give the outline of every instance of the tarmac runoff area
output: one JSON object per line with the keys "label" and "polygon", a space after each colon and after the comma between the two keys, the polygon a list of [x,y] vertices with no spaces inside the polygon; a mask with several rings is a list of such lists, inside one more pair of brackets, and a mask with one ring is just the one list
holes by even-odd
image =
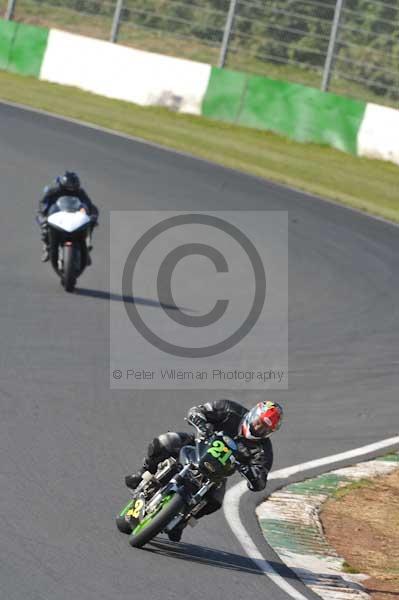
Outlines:
{"label": "tarmac runoff area", "polygon": [[292,484],[274,493],[256,509],[257,515],[262,530],[267,541],[285,564],[294,571],[303,583],[325,600],[368,600],[372,597],[365,592],[361,582],[369,576],[362,574],[350,574],[343,571],[344,561],[326,541],[319,516],[322,504],[338,489],[361,479],[387,475],[399,467],[399,453],[393,453],[383,457],[344,468],[338,469],[299,483]]}

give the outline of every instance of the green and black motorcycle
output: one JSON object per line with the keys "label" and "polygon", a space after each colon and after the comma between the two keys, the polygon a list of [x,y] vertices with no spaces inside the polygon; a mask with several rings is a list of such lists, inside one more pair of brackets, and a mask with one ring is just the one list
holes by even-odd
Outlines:
{"label": "green and black motorcycle", "polygon": [[186,445],[181,448],[178,460],[170,458],[160,463],[155,476],[145,471],[141,482],[130,501],[116,518],[116,523],[119,531],[130,535],[130,545],[137,548],[142,547],[161,532],[169,533],[177,526],[183,524],[196,524],[195,516],[207,503],[206,497],[211,488],[218,485],[225,478],[233,475],[240,465],[237,457],[238,449],[234,440],[222,432],[216,432],[206,439],[197,436],[193,445]]}

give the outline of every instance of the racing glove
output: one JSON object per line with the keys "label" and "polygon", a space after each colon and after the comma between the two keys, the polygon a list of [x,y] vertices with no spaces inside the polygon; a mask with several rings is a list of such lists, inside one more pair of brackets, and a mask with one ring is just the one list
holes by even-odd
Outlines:
{"label": "racing glove", "polygon": [[247,486],[250,491],[260,491],[265,489],[267,481],[268,471],[264,464],[257,462],[256,463],[256,459],[248,465],[244,465],[240,468],[240,472],[244,475],[247,480]]}
{"label": "racing glove", "polygon": [[197,427],[201,436],[205,438],[209,436],[213,432],[213,428],[211,424],[207,421],[205,417],[202,413],[194,411],[190,411],[188,415],[188,421]]}
{"label": "racing glove", "polygon": [[255,465],[250,468],[250,473],[248,477],[247,487],[251,491],[260,491],[265,489],[267,480],[267,472],[259,466]]}

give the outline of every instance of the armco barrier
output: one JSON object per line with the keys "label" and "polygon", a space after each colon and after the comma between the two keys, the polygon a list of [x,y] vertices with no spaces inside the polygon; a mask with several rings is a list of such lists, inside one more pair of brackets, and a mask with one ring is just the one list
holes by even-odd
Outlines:
{"label": "armco barrier", "polygon": [[160,55],[65,32],[0,20],[0,69],[33,76],[56,83],[76,86],[101,95],[145,105],[161,105],[177,111],[201,115],[258,129],[273,131],[298,141],[325,144],[356,155],[388,160],[399,164],[399,111],[323,92],[310,87],[212,67],[207,64]]}

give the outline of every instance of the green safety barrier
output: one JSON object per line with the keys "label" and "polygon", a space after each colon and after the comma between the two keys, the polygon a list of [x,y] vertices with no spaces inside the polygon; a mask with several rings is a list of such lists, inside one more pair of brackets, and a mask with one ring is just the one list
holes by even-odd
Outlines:
{"label": "green safety barrier", "polygon": [[276,132],[296,141],[326,144],[357,155],[357,136],[365,111],[366,103],[329,93],[325,93],[311,87],[270,79],[265,77],[248,75],[241,73],[213,68],[203,104],[203,114],[209,117],[224,120],[251,127]]}
{"label": "green safety barrier", "polygon": [[232,71],[227,69],[212,68],[207,90],[202,105],[202,112],[203,116],[231,122],[236,122],[239,114],[246,87],[248,76],[244,73]]}
{"label": "green safety barrier", "polygon": [[47,28],[38,27],[10,21],[0,21],[0,68],[9,71],[24,75],[30,75],[35,77],[39,77],[44,55],[46,49],[49,32]]}
{"label": "green safety barrier", "polygon": [[11,50],[12,45],[15,35],[17,27],[16,23],[12,21],[6,21],[0,20],[0,69],[4,70],[8,70],[9,61]]}

